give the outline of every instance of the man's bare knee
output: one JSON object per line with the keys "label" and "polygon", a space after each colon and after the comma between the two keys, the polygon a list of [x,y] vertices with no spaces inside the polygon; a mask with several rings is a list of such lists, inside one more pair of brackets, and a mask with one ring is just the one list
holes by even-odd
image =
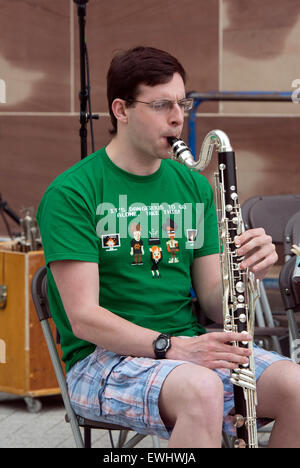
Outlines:
{"label": "man's bare knee", "polygon": [[219,419],[223,413],[223,383],[217,374],[211,370],[204,367],[193,364],[184,364],[177,367],[169,374],[164,383],[160,394],[159,403],[160,413],[164,423],[173,426],[178,417],[183,415],[190,418],[197,418],[205,420],[208,414],[210,418],[215,415]]}

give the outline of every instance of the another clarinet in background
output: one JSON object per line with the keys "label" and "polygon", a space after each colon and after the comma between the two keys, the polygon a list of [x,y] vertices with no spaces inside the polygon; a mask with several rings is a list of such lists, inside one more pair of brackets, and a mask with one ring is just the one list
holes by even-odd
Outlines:
{"label": "another clarinet in background", "polygon": [[[240,264],[244,257],[238,256],[234,238],[244,231],[241,209],[238,199],[236,177],[235,156],[228,137],[225,133],[219,130],[213,130],[207,134],[203,142],[198,161],[194,160],[190,150],[183,141],[175,138],[167,138],[173,150],[173,158],[183,163],[192,170],[203,171],[210,162],[214,149],[218,150],[218,172],[214,174],[215,184],[216,206],[218,217],[218,222],[220,253],[220,260],[223,294],[223,307],[224,331],[229,331],[246,333],[254,336],[255,299],[259,296],[259,284],[255,280],[254,275],[248,269],[244,270],[240,269]],[[249,358],[249,363],[242,365],[231,371],[230,379],[233,384],[235,407],[234,424],[237,431],[237,437],[234,443],[235,448],[258,448],[256,417],[257,394],[252,340],[251,342],[233,342],[232,345],[251,349],[252,353]]]}

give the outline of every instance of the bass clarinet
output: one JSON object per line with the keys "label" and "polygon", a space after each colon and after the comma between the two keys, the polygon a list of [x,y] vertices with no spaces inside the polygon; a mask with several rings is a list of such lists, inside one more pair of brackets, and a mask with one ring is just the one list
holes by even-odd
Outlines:
{"label": "bass clarinet", "polygon": [[[236,178],[235,155],[227,135],[222,130],[213,130],[207,134],[203,142],[198,161],[194,160],[190,150],[182,140],[169,137],[168,141],[172,148],[173,158],[184,164],[192,170],[203,171],[210,162],[214,148],[218,153],[218,172],[214,173],[216,206],[218,218],[219,246],[223,296],[223,309],[224,331],[231,332],[240,332],[250,334],[253,338],[254,330],[254,314],[255,302],[259,293],[259,283],[254,278],[254,274],[247,269],[240,269],[240,264],[244,257],[238,255],[235,243],[235,237],[241,234],[244,230],[241,209],[238,199]],[[230,371],[230,380],[233,384],[235,408],[234,423],[237,435],[234,444],[235,448],[258,448],[256,414],[257,397],[253,349],[253,341],[232,342],[232,346],[238,346],[250,349],[249,363],[240,365],[235,369]]]}

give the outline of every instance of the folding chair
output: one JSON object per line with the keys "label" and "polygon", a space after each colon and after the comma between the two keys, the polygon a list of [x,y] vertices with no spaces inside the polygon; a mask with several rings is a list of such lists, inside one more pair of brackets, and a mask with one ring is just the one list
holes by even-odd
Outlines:
{"label": "folding chair", "polygon": [[295,267],[298,262],[298,269],[299,267],[299,257],[295,256],[289,259],[283,266],[280,273],[279,282],[282,298],[287,315],[289,332],[290,346],[290,356],[295,362],[300,363],[300,336],[299,332],[300,314],[300,280],[295,278]]}
{"label": "folding chair", "polygon": [[[252,197],[245,202],[242,207],[242,214],[246,230],[247,229],[262,227],[265,229],[266,233],[272,236],[273,241],[277,247],[283,248],[284,238],[284,230],[287,223],[293,214],[300,210],[300,195],[290,194],[292,195],[273,195]],[[275,319],[281,326],[280,319],[280,311],[276,316],[272,313],[269,301],[266,292],[264,283],[269,282],[274,289],[274,282],[266,279],[260,285],[260,298],[256,304],[256,320],[258,327],[266,329],[266,335],[271,336],[271,338],[274,350],[282,354],[281,344],[280,346],[279,336],[284,337],[284,326],[280,332],[276,326]],[[276,290],[278,290],[278,283],[276,280]]]}
{"label": "folding chair", "polygon": [[299,279],[295,273],[300,270],[295,270],[296,264],[299,268],[299,258],[293,254],[292,249],[293,245],[300,246],[300,210],[291,217],[286,225],[284,233],[284,253],[286,262],[281,269],[279,280],[280,289],[284,305],[287,315],[287,325],[289,330],[290,354],[291,358],[295,356],[295,344],[300,345],[300,336],[299,332],[300,326],[300,312],[299,308],[300,304],[300,288]]}
{"label": "folding chair", "polygon": [[275,244],[282,244],[285,227],[288,221],[296,212],[300,211],[300,194],[289,194],[285,195],[274,195],[258,196],[250,198],[243,203],[242,208],[242,213],[244,222],[246,229],[257,227],[264,227],[267,233],[271,235]]}
{"label": "folding chair", "polygon": [[292,250],[291,252],[292,247],[294,244],[299,245],[300,241],[300,209],[299,207],[299,211],[294,214],[288,221],[285,227],[284,234],[284,253],[285,261],[288,261],[293,255]]}
{"label": "folding chair", "polygon": [[[128,433],[131,429],[122,426],[90,420],[82,417],[75,414],[70,403],[65,377],[50,326],[49,321],[51,315],[48,302],[47,285],[47,270],[45,266],[37,271],[32,281],[31,291],[34,304],[38,317],[40,321],[49,352],[61,392],[62,397],[66,411],[66,421],[70,423],[77,448],[91,448],[91,429],[102,429],[109,430],[111,445],[114,447],[111,431],[120,430],[117,445],[118,448],[131,448],[136,446],[146,435],[137,433],[130,439],[126,443],[126,438]],[[159,442],[157,437],[153,435],[152,439],[154,447],[159,447]],[[84,428],[84,438],[83,438],[79,427]]]}

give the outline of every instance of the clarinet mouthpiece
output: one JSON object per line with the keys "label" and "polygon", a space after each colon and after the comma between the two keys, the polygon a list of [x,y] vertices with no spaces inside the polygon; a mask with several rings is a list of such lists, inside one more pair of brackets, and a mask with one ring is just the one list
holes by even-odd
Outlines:
{"label": "clarinet mouthpiece", "polygon": [[167,139],[172,148],[173,154],[175,159],[176,159],[190,168],[192,168],[195,164],[192,154],[190,150],[183,140],[179,139],[175,137],[167,137]]}
{"label": "clarinet mouthpiece", "polygon": [[174,137],[167,137],[168,143],[171,145],[169,146],[173,146],[173,145],[177,140],[178,142],[178,138]]}

